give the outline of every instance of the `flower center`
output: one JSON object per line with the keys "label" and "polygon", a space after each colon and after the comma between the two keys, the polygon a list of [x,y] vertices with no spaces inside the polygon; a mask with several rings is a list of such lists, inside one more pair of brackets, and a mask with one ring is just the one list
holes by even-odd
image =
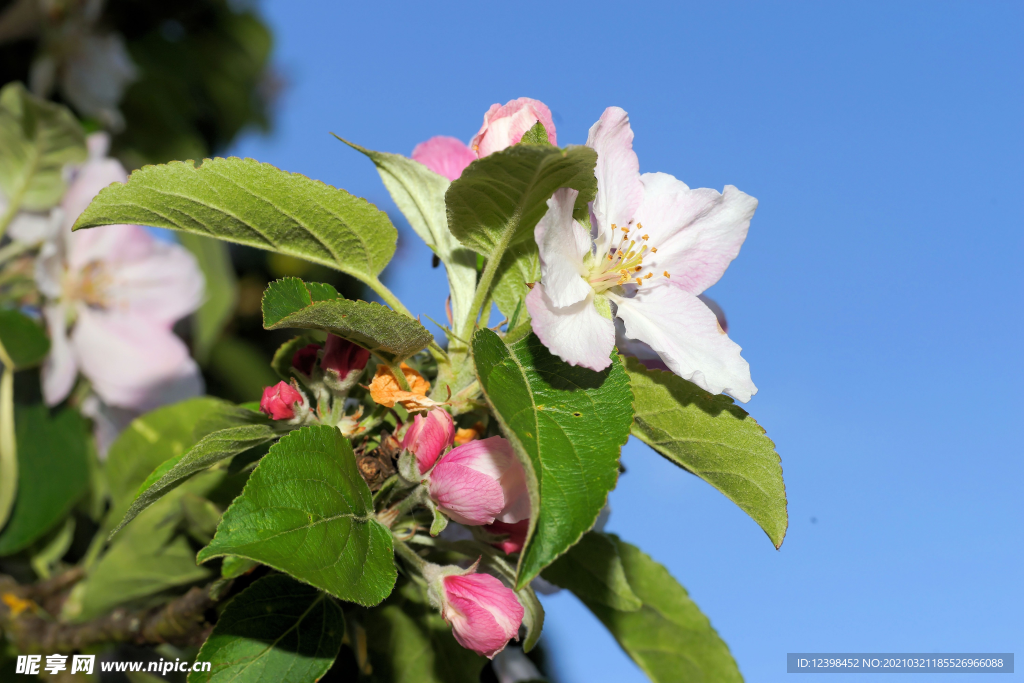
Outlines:
{"label": "flower center", "polygon": [[74,301],[80,301],[92,307],[105,308],[109,307],[108,290],[112,281],[99,261],[95,261],[88,264],[76,274],[69,273],[64,283],[64,294],[66,299]]}
{"label": "flower center", "polygon": [[[588,279],[595,292],[599,294],[612,288],[632,282],[639,287],[647,280],[653,278],[655,274],[646,268],[643,260],[658,252],[657,247],[649,245],[649,235],[642,233],[642,224],[638,223],[635,228],[611,226],[613,232],[622,232],[621,241],[609,248],[606,254],[598,254]],[[667,278],[671,275],[665,270],[661,275]]]}

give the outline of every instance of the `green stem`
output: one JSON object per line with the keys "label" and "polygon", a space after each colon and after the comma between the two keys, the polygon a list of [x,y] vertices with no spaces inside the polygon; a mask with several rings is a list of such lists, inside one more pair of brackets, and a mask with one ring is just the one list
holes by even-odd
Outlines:
{"label": "green stem", "polygon": [[0,379],[0,528],[4,525],[8,519],[13,505],[17,489],[18,469],[14,415],[14,368],[5,359],[3,373]]}
{"label": "green stem", "polygon": [[414,551],[405,543],[397,538],[393,538],[395,551],[397,555],[417,569],[420,573],[427,566],[428,562]]}
{"label": "green stem", "polygon": [[[515,231],[511,229],[507,229],[493,249],[478,283],[474,298],[470,308],[470,313],[458,334],[465,339],[469,339],[483,308],[485,301],[489,299],[490,289],[498,268]],[[513,216],[512,222],[518,225],[519,214]]]}

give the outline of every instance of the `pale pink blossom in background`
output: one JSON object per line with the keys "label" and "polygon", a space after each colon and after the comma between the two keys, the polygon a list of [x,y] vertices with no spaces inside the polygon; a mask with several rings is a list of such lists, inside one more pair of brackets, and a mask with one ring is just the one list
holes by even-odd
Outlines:
{"label": "pale pink blossom in background", "polygon": [[508,441],[498,435],[485,439],[472,441],[456,448],[440,459],[427,476],[429,496],[445,514],[458,523],[468,525],[483,525],[498,521],[513,523],[530,517],[530,505],[525,473]]}
{"label": "pale pink blossom in background", "polygon": [[557,135],[549,108],[538,100],[522,97],[502,105],[494,103],[485,114],[483,124],[468,146],[455,138],[444,136],[436,136],[416,146],[412,153],[412,159],[423,164],[433,171],[451,180],[457,179],[465,168],[473,161],[518,143],[526,132],[538,122],[543,124],[547,132],[549,143],[557,145]]}
{"label": "pale pink blossom in background", "polygon": [[452,416],[442,408],[433,408],[424,415],[420,413],[415,414],[413,422],[406,431],[402,441],[402,448],[411,451],[416,457],[420,474],[425,474],[435,463],[446,448],[450,448],[454,444],[455,430]]}
{"label": "pale pink blossom in background", "polygon": [[621,108],[609,107],[591,129],[587,144],[599,153],[595,171],[599,191],[591,205],[591,232],[571,217],[577,192],[563,187],[548,202],[549,210],[536,226],[535,237],[540,252],[542,279],[525,298],[534,331],[550,351],[569,363],[600,371],[608,367],[617,336],[613,318],[621,320],[623,337],[645,343],[671,371],[713,393],[728,393],[744,403],[756,392],[747,363],[710,308],[698,296],[718,281],[741,247],[758,201],[730,185],[722,193],[708,189],[693,189],[664,172],[640,174],[628,117]]}
{"label": "pale pink blossom in background", "polygon": [[113,225],[71,233],[74,222],[99,191],[111,183],[127,181],[127,174],[119,162],[106,156],[106,137],[96,134],[89,139],[90,159],[78,169],[60,205],[63,221],[58,234],[41,249],[36,272],[37,282],[47,301],[43,311],[51,337],[51,351],[43,367],[43,394],[48,405],[56,405],[68,395],[80,371],[91,383],[93,390],[107,404],[140,412],[202,393],[201,375],[186,346],[171,330],[175,322],[196,310],[201,303],[205,282],[194,257],[180,245],[162,242],[138,225]]}
{"label": "pale pink blossom in background", "polygon": [[510,639],[518,637],[518,632],[525,612],[513,591],[496,578],[487,574],[471,571],[465,574],[456,573],[440,576],[431,581],[431,592],[440,609],[442,617],[452,625],[454,637],[461,645],[491,659],[504,649]]}

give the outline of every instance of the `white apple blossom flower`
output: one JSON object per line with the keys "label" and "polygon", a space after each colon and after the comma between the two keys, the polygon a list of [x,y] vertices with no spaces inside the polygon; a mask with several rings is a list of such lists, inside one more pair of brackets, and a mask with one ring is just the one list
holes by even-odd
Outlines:
{"label": "white apple blossom flower", "polygon": [[79,168],[60,205],[63,221],[58,235],[42,247],[36,268],[36,282],[47,301],[42,310],[51,336],[51,351],[43,366],[43,394],[48,405],[58,404],[69,394],[79,371],[91,381],[94,391],[108,405],[142,411],[201,393],[201,375],[185,344],[172,332],[173,323],[197,309],[203,297],[204,280],[194,257],[180,245],[162,242],[142,227],[131,225],[108,226],[71,233],[75,220],[100,190],[113,182],[126,182],[127,172],[117,160],[106,157],[105,135],[90,138],[90,159]]}
{"label": "white apple blossom flower", "polygon": [[601,370],[609,366],[616,335],[613,317],[621,320],[625,337],[648,344],[671,371],[713,393],[728,393],[745,403],[756,391],[740,349],[719,325],[714,312],[697,297],[718,281],[741,247],[758,201],[730,185],[722,193],[709,189],[693,189],[669,174],[657,173],[640,174],[637,156],[632,148],[633,135],[625,110],[610,106],[590,130],[587,144],[599,153],[595,172],[599,189],[591,207],[591,233],[571,217],[578,192],[563,187],[548,202],[549,210],[536,227],[535,236],[540,254],[542,279],[525,299],[535,333],[552,352],[570,364]]}

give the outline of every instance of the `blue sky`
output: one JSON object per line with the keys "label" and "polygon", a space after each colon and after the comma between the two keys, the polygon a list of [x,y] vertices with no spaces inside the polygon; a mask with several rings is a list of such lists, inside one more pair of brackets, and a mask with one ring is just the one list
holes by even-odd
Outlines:
{"label": "blue sky", "polygon": [[[545,101],[554,112],[560,144],[580,143],[605,106],[620,105],[630,113],[641,170],[670,172],[694,187],[736,186],[761,200],[746,243],[724,278],[709,293],[727,310],[731,336],[742,345],[759,392],[746,407],[774,440],[783,459],[791,530],[778,552],[754,523],[710,486],[667,463],[641,443],[629,443],[609,527],[671,569],[730,646],[748,682],[784,679],[787,652],[1024,652],[1021,579],[1024,566],[1021,361],[1024,152],[1024,7],[1020,2],[478,3],[351,3],[274,1],[261,5],[277,37],[275,60],[287,81],[272,136],[244,138],[232,151],[328,182],[394,210],[370,162],[329,137],[330,130],[372,149],[404,153],[435,133],[470,139],[489,104],[527,95]],[[547,637],[562,683],[643,681],[644,677],[575,598],[563,594],[548,600]],[[443,317],[443,274],[430,270],[428,252],[406,228],[387,276],[393,289],[413,311]]]}

